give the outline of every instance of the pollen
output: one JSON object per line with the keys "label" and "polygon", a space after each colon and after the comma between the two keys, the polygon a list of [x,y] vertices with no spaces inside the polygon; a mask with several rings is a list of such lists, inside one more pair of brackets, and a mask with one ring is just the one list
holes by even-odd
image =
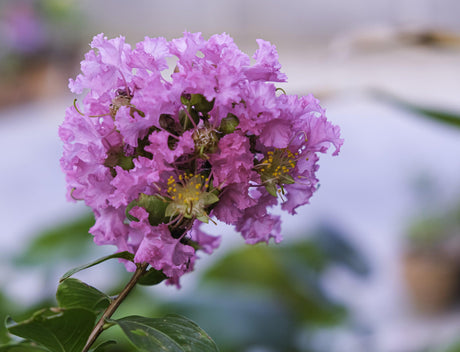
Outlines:
{"label": "pollen", "polygon": [[273,151],[268,151],[266,156],[259,165],[261,166],[258,170],[262,177],[267,179],[276,178],[289,173],[296,165],[297,157],[298,153],[294,154],[289,149],[285,148],[283,149],[276,149]]}
{"label": "pollen", "polygon": [[276,149],[267,152],[265,158],[260,163],[256,165],[255,169],[261,176],[262,184],[265,186],[269,193],[275,196],[280,193],[278,187],[280,187],[282,194],[283,185],[287,184],[291,184],[295,182],[291,175],[291,172],[296,166],[298,158],[298,153],[292,153],[287,147],[282,149]]}
{"label": "pollen", "polygon": [[187,218],[187,219],[194,218],[204,221],[209,219],[207,209],[210,205],[220,200],[210,187],[203,175],[195,175],[191,173],[189,174],[179,175],[177,178],[170,176],[167,182],[167,197],[171,200],[166,211],[166,216],[173,217],[177,216]]}

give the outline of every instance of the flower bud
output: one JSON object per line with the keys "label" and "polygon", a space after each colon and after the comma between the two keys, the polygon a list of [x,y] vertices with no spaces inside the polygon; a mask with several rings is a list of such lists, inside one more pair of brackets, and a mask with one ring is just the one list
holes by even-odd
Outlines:
{"label": "flower bud", "polygon": [[219,131],[223,133],[224,134],[229,134],[234,132],[236,128],[239,124],[239,119],[234,114],[228,113],[227,117],[223,118],[219,127]]}

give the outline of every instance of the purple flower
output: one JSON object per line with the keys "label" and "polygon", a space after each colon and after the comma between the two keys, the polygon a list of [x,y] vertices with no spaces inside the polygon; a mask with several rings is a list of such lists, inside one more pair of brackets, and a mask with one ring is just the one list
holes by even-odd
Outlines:
{"label": "purple flower", "polygon": [[251,67],[248,67],[245,71],[248,79],[254,81],[260,80],[261,81],[266,81],[283,82],[287,81],[287,76],[280,72],[281,66],[278,61],[278,54],[275,46],[270,44],[270,43],[261,39],[256,40],[260,48],[256,52],[253,57],[256,61],[255,65]]}
{"label": "purple flower", "polygon": [[254,170],[253,157],[250,151],[250,146],[249,139],[245,136],[237,132],[235,132],[224,136],[219,140],[217,152],[210,155],[210,161],[213,171],[213,177],[215,184],[222,188],[232,183],[241,184],[247,184],[249,180],[254,179],[256,174]]}
{"label": "purple flower", "polygon": [[190,246],[181,243],[180,238],[177,239],[172,236],[168,227],[166,224],[161,224],[155,227],[151,226],[148,220],[148,213],[143,209],[138,207],[137,209],[133,209],[132,214],[137,216],[140,221],[130,223],[134,229],[139,231],[141,241],[136,247],[134,261],[137,263],[149,262],[155,269],[163,271],[168,277],[171,283],[178,283],[179,278],[186,272],[191,271],[190,262],[195,252],[194,248]]}
{"label": "purple flower", "polygon": [[0,32],[2,37],[2,41],[9,47],[5,48],[21,54],[28,54],[35,53],[45,48],[49,39],[46,30],[46,21],[36,9],[33,3],[21,2],[6,2],[2,3],[2,12],[0,19]]}
{"label": "purple flower", "polygon": [[[251,66],[249,57],[241,52],[228,34],[214,35],[207,41],[198,33],[185,33],[183,37],[169,42],[162,38],[146,38],[132,49],[123,38],[107,39],[101,34],[95,37],[82,65],[82,73],[68,84],[74,93],[87,92],[82,101],[66,110],[66,119],[58,131],[65,146],[61,164],[66,175],[69,199],[82,199],[95,211],[96,223],[90,230],[96,243],[116,245],[119,251],[133,252],[135,264],[146,262],[169,277],[168,283],[179,285],[180,276],[192,270],[199,251],[211,254],[218,246],[221,238],[204,233],[199,224],[218,220],[235,226],[249,244],[281,240],[281,217],[270,214],[270,209],[280,203],[283,210],[295,215],[296,208],[307,203],[316,189],[319,154],[327,151],[331,144],[335,147],[334,156],[338,153],[342,144],[339,128],[327,121],[324,110],[312,95],[302,97],[280,94],[273,82],[285,81],[275,47],[266,41],[258,40],[259,48],[254,55],[255,63]],[[177,58],[177,64],[168,78],[165,73],[168,57]],[[133,269],[133,263],[127,263],[128,271]]]}
{"label": "purple flower", "polygon": [[244,210],[257,204],[257,200],[251,197],[249,193],[249,184],[239,183],[234,183],[225,187],[221,193],[219,202],[213,210],[213,215],[219,220],[232,225],[236,224],[243,216],[243,212]]}

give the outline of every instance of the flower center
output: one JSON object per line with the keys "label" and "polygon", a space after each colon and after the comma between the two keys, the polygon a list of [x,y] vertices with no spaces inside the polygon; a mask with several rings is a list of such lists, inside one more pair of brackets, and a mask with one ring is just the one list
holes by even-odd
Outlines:
{"label": "flower center", "polygon": [[208,154],[212,154],[216,150],[219,139],[218,136],[218,132],[214,128],[210,127],[202,127],[195,130],[192,136],[195,146],[195,150],[197,154],[201,157],[208,158]]}
{"label": "flower center", "polygon": [[173,176],[170,176],[167,182],[167,193],[170,199],[170,202],[165,212],[165,216],[170,217],[178,216],[181,218],[188,218],[186,219],[196,218],[201,221],[207,223],[209,219],[208,213],[206,209],[212,204],[218,201],[219,199],[213,190],[209,191],[209,179],[201,175],[186,174],[183,176],[180,174],[177,181]]}
{"label": "flower center", "polygon": [[130,107],[130,115],[133,117],[134,112],[137,112],[141,117],[145,117],[145,115],[142,111],[138,110],[135,106],[131,104],[132,94],[123,89],[119,89],[116,93],[116,95],[109,107],[110,111],[110,115],[114,120],[118,111],[122,106],[126,106]]}
{"label": "flower center", "polygon": [[295,183],[294,179],[290,174],[290,172],[296,165],[298,153],[293,154],[289,149],[285,148],[281,149],[276,149],[267,152],[267,156],[263,159],[261,163],[256,166],[256,169],[261,176],[262,183],[266,188],[268,192],[274,196],[277,196],[278,191],[277,186],[281,188],[280,192],[284,192],[283,185]]}

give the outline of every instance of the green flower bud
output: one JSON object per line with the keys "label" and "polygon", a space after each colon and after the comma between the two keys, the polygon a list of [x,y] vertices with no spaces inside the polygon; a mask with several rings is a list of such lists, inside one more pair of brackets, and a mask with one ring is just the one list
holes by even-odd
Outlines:
{"label": "green flower bud", "polygon": [[234,115],[230,113],[226,117],[221,120],[221,123],[218,130],[224,134],[229,134],[234,132],[236,128],[239,124],[239,119]]}

